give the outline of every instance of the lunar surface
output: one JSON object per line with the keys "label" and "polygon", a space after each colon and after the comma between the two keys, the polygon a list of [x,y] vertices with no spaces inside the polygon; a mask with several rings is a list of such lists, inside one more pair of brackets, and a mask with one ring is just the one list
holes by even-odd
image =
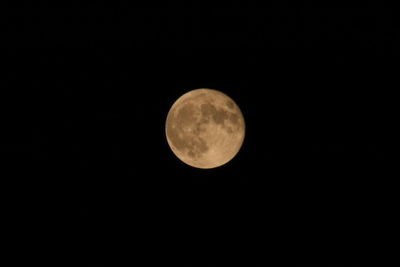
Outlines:
{"label": "lunar surface", "polygon": [[178,98],[171,108],[167,116],[166,123],[166,135],[168,144],[175,155],[183,162],[193,167],[205,169],[218,167],[225,164],[234,158],[240,149],[244,140],[245,130],[245,125],[243,116],[241,111],[235,102],[225,94],[216,90],[210,89],[197,89],[188,92]]}

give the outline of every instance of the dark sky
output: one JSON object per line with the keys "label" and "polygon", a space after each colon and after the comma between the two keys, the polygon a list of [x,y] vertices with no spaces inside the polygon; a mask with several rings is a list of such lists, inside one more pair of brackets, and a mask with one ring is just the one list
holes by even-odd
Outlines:
{"label": "dark sky", "polygon": [[[15,130],[5,138],[4,146],[10,148],[9,160],[17,160],[14,170],[18,185],[32,194],[31,202],[39,198],[44,202],[30,218],[47,218],[56,242],[64,239],[83,266],[106,266],[114,259],[132,265],[145,257],[151,266],[153,261],[161,263],[170,258],[187,256],[186,265],[227,252],[260,255],[272,263],[276,258],[304,263],[302,257],[323,257],[318,262],[332,263],[343,262],[343,255],[354,254],[365,239],[364,216],[374,201],[368,189],[372,187],[388,157],[385,150],[386,115],[390,107],[384,104],[394,80],[393,63],[398,57],[399,40],[392,25],[393,13],[389,8],[368,6],[356,8],[321,8],[310,4],[294,7],[248,7],[237,4],[225,8],[195,6],[160,8],[105,7],[100,4],[60,9],[39,4],[21,9],[10,8],[6,20],[8,38],[3,45],[9,59],[4,99],[17,99],[5,121]],[[226,92],[240,107],[246,120],[246,136],[242,149],[232,161],[220,168],[209,170],[194,169],[179,161],[171,152],[165,138],[164,125],[169,108],[180,95],[195,88],[211,88]]]}

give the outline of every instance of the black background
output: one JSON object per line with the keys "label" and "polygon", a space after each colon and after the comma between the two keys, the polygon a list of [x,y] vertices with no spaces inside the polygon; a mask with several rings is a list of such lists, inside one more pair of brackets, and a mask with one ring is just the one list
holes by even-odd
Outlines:
{"label": "black background", "polygon": [[[9,8],[6,18],[7,34],[3,47],[9,58],[3,101],[16,100],[4,114],[8,129],[15,129],[4,140],[4,147],[12,148],[7,156],[13,163],[12,178],[27,198],[19,198],[30,223],[36,222],[50,237],[49,245],[61,243],[67,247],[65,260],[74,258],[84,265],[105,266],[116,261],[137,266],[144,258],[148,265],[165,264],[172,259],[184,259],[186,266],[213,257],[229,260],[243,258],[247,264],[288,260],[298,262],[342,262],[345,257],[354,258],[369,238],[365,215],[373,207],[374,199],[370,191],[387,158],[384,152],[389,105],[385,104],[389,91],[395,89],[392,66],[398,56],[398,40],[392,24],[393,12],[386,8],[366,5],[358,8],[324,8],[309,4],[292,7],[259,7],[233,3],[222,8],[192,5],[158,8],[107,7],[99,3],[60,9],[39,3],[22,9]],[[235,100],[245,116],[246,136],[242,149],[232,161],[220,168],[201,170],[189,167],[175,157],[166,143],[164,128],[167,112],[175,100],[185,92],[198,88],[213,88],[224,92]]]}

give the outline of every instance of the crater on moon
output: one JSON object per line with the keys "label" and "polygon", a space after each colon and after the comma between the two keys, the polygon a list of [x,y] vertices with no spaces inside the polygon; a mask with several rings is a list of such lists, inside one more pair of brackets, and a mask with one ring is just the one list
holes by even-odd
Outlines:
{"label": "crater on moon", "polygon": [[216,90],[208,89],[197,89],[188,92],[180,97],[173,105],[168,113],[166,123],[166,134],[168,143],[175,155],[182,161],[191,166],[199,168],[214,168],[222,165],[228,162],[238,153],[243,142],[245,129],[243,116],[236,103],[225,94]]}

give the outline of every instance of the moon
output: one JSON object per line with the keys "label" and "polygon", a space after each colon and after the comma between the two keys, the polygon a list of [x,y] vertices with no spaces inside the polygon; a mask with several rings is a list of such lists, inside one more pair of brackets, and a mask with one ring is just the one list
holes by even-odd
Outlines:
{"label": "moon", "polygon": [[245,124],[243,115],[237,104],[228,95],[213,89],[201,88],[187,92],[177,99],[169,110],[166,121],[165,131],[168,144],[174,154],[183,162],[193,167],[203,169],[209,169],[218,167],[225,164],[233,159],[239,151],[243,143],[245,134]]}

